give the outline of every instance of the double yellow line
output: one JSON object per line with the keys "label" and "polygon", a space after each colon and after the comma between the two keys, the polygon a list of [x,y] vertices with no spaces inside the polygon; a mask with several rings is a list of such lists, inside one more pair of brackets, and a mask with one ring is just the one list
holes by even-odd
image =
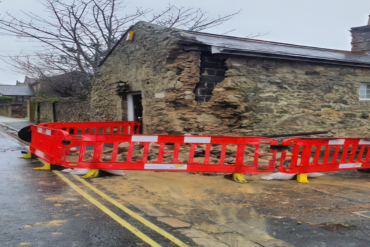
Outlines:
{"label": "double yellow line", "polygon": [[[130,231],[141,239],[147,243],[152,246],[159,247],[160,245],[147,236],[127,222],[114,213],[109,209],[93,198],[79,187],[58,171],[53,170],[53,172],[80,194],[104,212],[115,220],[124,227]],[[108,201],[125,212],[151,229],[155,231],[168,239],[179,246],[187,247],[189,246],[165,231],[142,217],[126,207],[119,203],[115,200],[102,192],[87,182],[76,175],[73,175],[74,177],[86,186],[106,200]]]}

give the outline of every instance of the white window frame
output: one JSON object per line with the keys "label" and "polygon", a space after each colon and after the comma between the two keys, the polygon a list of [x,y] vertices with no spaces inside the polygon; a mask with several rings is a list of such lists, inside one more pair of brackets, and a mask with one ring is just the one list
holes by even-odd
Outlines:
{"label": "white window frame", "polygon": [[370,84],[364,84],[360,86],[359,93],[359,100],[362,101],[369,101],[370,99]]}

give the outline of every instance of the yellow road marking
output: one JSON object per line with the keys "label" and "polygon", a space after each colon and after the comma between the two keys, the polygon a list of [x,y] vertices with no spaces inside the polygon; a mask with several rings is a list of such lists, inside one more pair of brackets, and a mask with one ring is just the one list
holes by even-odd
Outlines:
{"label": "yellow road marking", "polygon": [[145,225],[160,234],[173,242],[179,246],[185,247],[189,247],[187,245],[181,241],[157,226],[145,219],[140,216],[126,207],[122,205],[112,198],[105,194],[89,183],[82,179],[78,176],[77,175],[73,175],[74,177],[92,190],[111,203],[121,209],[125,212]]}
{"label": "yellow road marking", "polygon": [[160,246],[160,245],[155,242],[150,238],[144,234],[124,220],[110,210],[85,192],[71,181],[59,172],[60,171],[52,171],[56,174],[69,185],[80,194],[100,209],[115,220],[124,227],[126,228],[151,246],[161,247]]}
{"label": "yellow road marking", "polygon": [[38,158],[39,161],[45,165],[42,167],[36,167],[32,169],[34,170],[51,170],[51,166],[50,163],[48,163],[42,159],[40,158]]}

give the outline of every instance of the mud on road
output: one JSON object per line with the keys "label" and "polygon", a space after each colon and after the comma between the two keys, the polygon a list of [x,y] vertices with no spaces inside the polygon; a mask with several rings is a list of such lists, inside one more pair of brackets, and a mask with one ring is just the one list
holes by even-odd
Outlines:
{"label": "mud on road", "polygon": [[190,224],[189,229],[178,230],[191,237],[196,235],[191,231],[199,231],[205,233],[229,246],[290,246],[289,244],[296,246],[370,246],[370,219],[352,213],[358,211],[370,211],[370,174],[353,171],[330,172],[325,176],[315,179],[310,179],[310,184],[301,184],[294,180],[284,181],[264,181],[260,179],[261,175],[246,175],[249,184],[239,184],[223,178],[223,176],[206,176],[199,174],[160,172],[149,172],[127,171],[125,177],[104,177],[91,180],[91,183],[112,196],[122,203],[129,203],[158,220],[163,217],[172,217]]}

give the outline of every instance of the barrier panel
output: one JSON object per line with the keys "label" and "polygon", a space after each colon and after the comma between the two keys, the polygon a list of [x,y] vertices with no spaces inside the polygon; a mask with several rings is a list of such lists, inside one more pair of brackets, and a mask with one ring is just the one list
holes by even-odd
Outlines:
{"label": "barrier panel", "polygon": [[61,164],[64,160],[65,153],[68,153],[68,148],[61,142],[68,137],[68,132],[62,130],[45,128],[37,125],[31,125],[32,136],[30,150],[32,153],[41,158],[47,162],[53,164]]}
{"label": "barrier panel", "polygon": [[[66,157],[66,161],[61,164],[64,166],[74,168],[101,169],[144,170],[165,171],[221,172],[232,173],[252,173],[271,172],[275,170],[276,150],[270,150],[270,145],[276,145],[277,141],[267,138],[240,137],[200,136],[148,135],[83,135],[81,136],[70,136],[66,139],[72,141],[68,146],[80,151],[73,157]],[[261,153],[261,146],[264,146],[265,153]]]}
{"label": "barrier panel", "polygon": [[278,167],[279,172],[301,174],[306,173],[317,172],[334,171],[350,169],[359,169],[370,168],[370,151],[369,153],[370,140],[355,138],[347,138],[343,139],[337,138],[333,139],[287,139],[282,142],[282,145],[287,146],[292,152],[285,150],[282,151],[279,169]]}
{"label": "barrier panel", "polygon": [[70,134],[129,134],[135,134],[139,133],[140,128],[141,124],[140,122],[132,121],[123,121],[121,122],[82,122],[60,123],[57,122],[53,123],[45,123],[37,125],[39,126],[52,129],[58,129],[66,131]]}
{"label": "barrier panel", "polygon": [[[32,130],[36,135],[32,137],[31,151],[39,157],[53,164],[59,164],[71,168],[100,169],[142,170],[163,171],[182,171],[205,172],[246,173],[274,172],[276,159],[276,150],[270,150],[270,145],[277,145],[277,141],[269,138],[249,137],[200,136],[152,135],[133,135],[109,133],[97,133],[93,134],[89,131],[82,134],[71,134],[63,130],[54,130],[46,127],[32,126]],[[43,138],[43,142],[37,142],[38,138]]]}
{"label": "barrier panel", "polygon": [[101,133],[105,135],[114,134],[131,134],[139,132],[140,122],[127,121],[125,122],[90,122],[86,123],[82,122],[72,123],[50,123],[35,125],[31,126],[32,135],[31,140],[30,151],[47,162],[53,164],[60,164],[65,160],[66,156],[71,153],[71,150],[65,145],[63,143],[71,133],[81,134],[92,133]]}

